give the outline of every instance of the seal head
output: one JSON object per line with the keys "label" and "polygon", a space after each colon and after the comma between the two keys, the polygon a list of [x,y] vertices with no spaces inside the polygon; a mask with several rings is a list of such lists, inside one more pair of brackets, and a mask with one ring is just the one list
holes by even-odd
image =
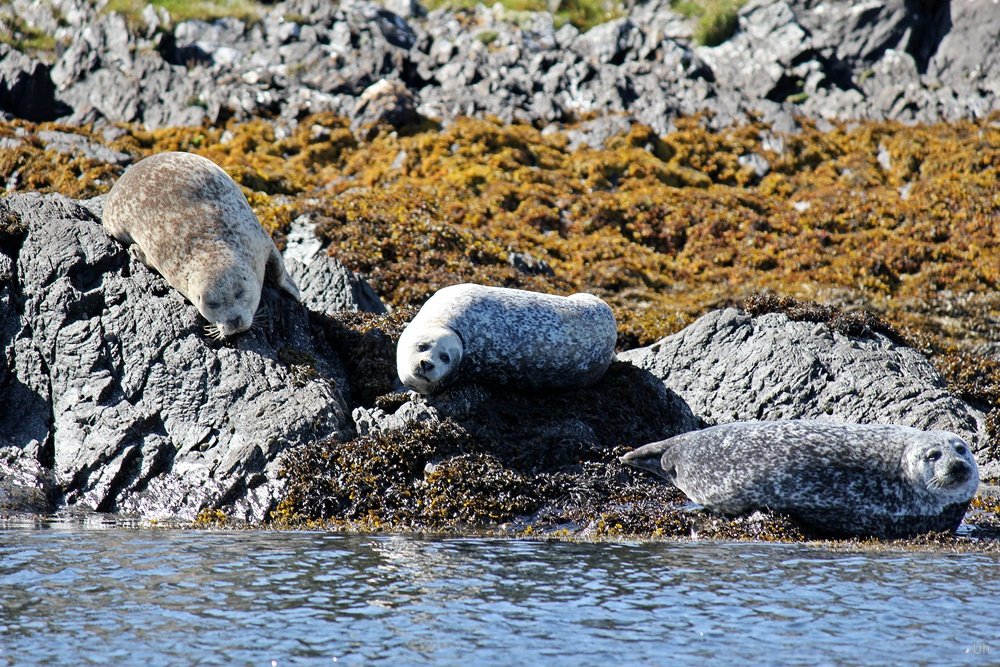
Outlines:
{"label": "seal head", "polygon": [[426,327],[422,328],[407,328],[401,336],[397,348],[397,372],[403,384],[423,394],[435,393],[444,387],[455,375],[461,363],[464,349],[461,338],[453,331],[445,327]]}
{"label": "seal head", "polygon": [[222,268],[208,269],[198,274],[197,279],[191,281],[189,288],[191,300],[202,315],[210,324],[206,329],[210,336],[220,339],[229,337],[246,330],[253,324],[261,296],[254,274],[248,267],[237,265]]}
{"label": "seal head", "polygon": [[926,436],[930,441],[916,440],[908,444],[904,450],[902,461],[905,477],[945,504],[968,502],[977,489],[979,482],[978,466],[966,442],[957,435],[941,431],[928,432]]}

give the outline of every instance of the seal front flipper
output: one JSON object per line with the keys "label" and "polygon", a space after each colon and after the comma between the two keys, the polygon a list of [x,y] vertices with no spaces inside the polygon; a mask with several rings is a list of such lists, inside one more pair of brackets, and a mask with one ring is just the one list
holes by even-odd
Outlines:
{"label": "seal front flipper", "polygon": [[285,268],[282,258],[276,247],[272,246],[266,266],[266,277],[270,278],[275,284],[286,292],[297,301],[301,303],[301,298],[299,290]]}

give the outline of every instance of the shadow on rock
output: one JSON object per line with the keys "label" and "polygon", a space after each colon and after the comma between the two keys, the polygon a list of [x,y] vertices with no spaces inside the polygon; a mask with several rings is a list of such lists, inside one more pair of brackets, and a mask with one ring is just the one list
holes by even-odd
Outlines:
{"label": "shadow on rock", "polygon": [[356,407],[354,414],[360,436],[349,442],[329,440],[294,450],[285,459],[289,493],[274,518],[292,523],[319,519],[341,527],[369,529],[425,529],[550,530],[565,527],[576,531],[598,523],[601,515],[642,504],[650,525],[662,520],[666,506],[679,497],[672,487],[626,470],[616,458],[632,446],[701,427],[685,403],[651,374],[627,363],[615,362],[598,385],[585,389],[536,393],[476,385],[458,386],[431,397],[400,393],[381,397],[374,408]]}

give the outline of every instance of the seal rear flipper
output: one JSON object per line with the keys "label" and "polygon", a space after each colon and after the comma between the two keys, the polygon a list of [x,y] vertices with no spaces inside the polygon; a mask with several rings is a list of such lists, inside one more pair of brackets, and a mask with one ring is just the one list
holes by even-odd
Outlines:
{"label": "seal rear flipper", "polygon": [[670,449],[672,444],[668,439],[642,446],[623,456],[619,460],[623,463],[638,468],[650,471],[672,482],[676,480],[676,468],[672,463],[664,461],[664,454]]}
{"label": "seal rear flipper", "polygon": [[265,277],[270,279],[280,288],[286,292],[298,302],[302,302],[299,290],[285,268],[282,258],[276,247],[272,246],[265,269]]}

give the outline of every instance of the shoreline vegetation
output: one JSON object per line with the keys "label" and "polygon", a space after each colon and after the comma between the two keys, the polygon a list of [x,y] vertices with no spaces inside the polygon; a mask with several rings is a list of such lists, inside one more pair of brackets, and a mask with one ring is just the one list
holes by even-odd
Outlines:
{"label": "shoreline vegetation", "polygon": [[[573,132],[594,119],[584,116],[557,129],[487,116],[377,124],[361,132],[352,118],[320,112],[297,119],[232,119],[204,125],[149,128],[133,123],[66,124],[9,118],[0,122],[0,183],[7,193],[58,193],[80,201],[105,194],[129,163],[156,152],[182,149],[218,162],[240,185],[265,228],[283,248],[295,220],[308,220],[334,257],[366,280],[392,312],[388,315],[356,314],[341,321],[344,340],[382,350],[419,305],[442,285],[470,281],[563,294],[587,290],[610,302],[619,323],[619,351],[651,345],[717,308],[736,307],[755,315],[776,312],[850,335],[876,331],[927,356],[955,395],[987,415],[987,457],[1000,458],[1000,110],[980,118],[931,123],[799,119],[794,132],[752,116],[743,123],[716,128],[710,114],[681,115],[665,133],[631,119],[599,141],[578,141]],[[617,456],[642,442],[619,441],[615,448],[582,456],[572,449],[525,454],[495,450],[449,420],[392,436],[365,435],[346,443],[325,441],[294,449],[285,468],[286,494],[267,522],[246,524],[223,509],[204,509],[191,525],[199,527],[259,527],[486,535],[548,539],[739,539],[793,541],[812,540],[786,517],[762,515],[729,520],[690,510],[676,489],[616,465]],[[957,536],[934,535],[900,542],[836,541],[832,548],[996,550],[1000,541],[1000,508],[992,485],[970,508],[967,532]],[[735,29],[739,2],[671,2],[691,23],[692,39],[705,46],[723,42]],[[582,29],[628,12],[616,3],[509,1],[512,12],[543,9]],[[234,16],[249,23],[265,4],[241,0],[189,3],[157,0],[176,21]],[[376,369],[368,385],[351,386],[353,407],[391,411],[403,403]],[[7,43],[40,59],[60,47],[52,34],[14,22]],[[524,399],[496,393],[505,420],[519,418]],[[137,17],[146,5],[132,0],[111,0],[104,9]],[[641,396],[621,369],[612,378],[623,402]],[[586,402],[579,407],[584,423],[617,422]],[[16,223],[0,218],[0,241],[4,240]]]}

